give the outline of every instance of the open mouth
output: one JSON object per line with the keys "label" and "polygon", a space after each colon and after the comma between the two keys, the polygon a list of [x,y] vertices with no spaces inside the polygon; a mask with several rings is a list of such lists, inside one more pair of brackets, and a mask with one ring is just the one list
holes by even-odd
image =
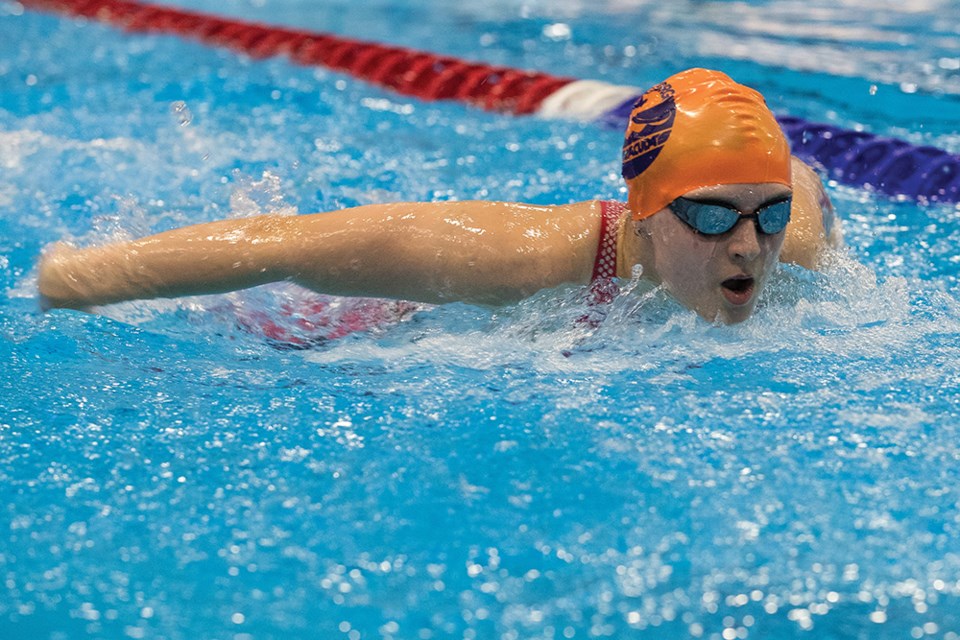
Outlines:
{"label": "open mouth", "polygon": [[737,276],[723,281],[721,285],[724,296],[731,304],[738,305],[748,304],[753,294],[755,281],[752,277],[746,276]]}

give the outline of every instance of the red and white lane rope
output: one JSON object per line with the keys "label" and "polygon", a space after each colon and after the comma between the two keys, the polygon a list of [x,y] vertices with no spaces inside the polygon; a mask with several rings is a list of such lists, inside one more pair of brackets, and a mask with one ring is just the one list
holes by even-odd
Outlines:
{"label": "red and white lane rope", "polygon": [[[547,74],[465,61],[452,57],[318,33],[259,24],[127,0],[18,0],[24,7],[98,20],[132,32],[171,34],[238,51],[255,58],[285,56],[299,64],[324,66],[422,100],[457,100],[488,110],[517,114],[536,114],[542,117],[593,120],[625,126],[630,106],[643,90],[590,80],[555,77]],[[913,197],[922,201],[960,202],[960,156],[929,146],[917,147],[903,141],[781,115],[780,122],[798,156],[824,168],[831,178],[856,186],[868,186],[888,195]]]}
{"label": "red and white lane rope", "polygon": [[529,72],[479,63],[471,63],[451,57],[317,33],[253,23],[178,9],[145,4],[128,0],[21,0],[25,7],[83,17],[111,24],[130,32],[173,34],[241,52],[255,58],[286,56],[299,64],[323,66],[423,100],[459,100],[485,109],[528,115],[537,111],[542,101],[573,80],[535,72]]}

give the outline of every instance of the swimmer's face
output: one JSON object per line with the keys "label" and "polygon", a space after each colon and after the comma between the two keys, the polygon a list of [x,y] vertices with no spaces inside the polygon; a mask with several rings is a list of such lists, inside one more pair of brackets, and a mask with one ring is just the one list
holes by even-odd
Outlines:
{"label": "swimmer's face", "polygon": [[[759,294],[776,264],[784,241],[785,232],[770,234],[760,233],[753,218],[742,219],[728,232],[716,236],[698,233],[666,208],[649,217],[638,223],[638,232],[649,239],[652,258],[645,266],[651,268],[652,274],[676,299],[709,321],[717,320],[729,324],[744,321],[754,311]],[[693,190],[685,194],[686,199],[724,203],[744,214],[751,214],[761,208],[791,195],[790,187],[775,183],[721,185]]]}

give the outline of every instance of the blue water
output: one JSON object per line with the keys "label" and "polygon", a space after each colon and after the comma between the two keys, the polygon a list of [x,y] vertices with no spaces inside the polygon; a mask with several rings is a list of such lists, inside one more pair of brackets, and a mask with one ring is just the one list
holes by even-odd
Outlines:
{"label": "blue water", "polygon": [[[0,5],[0,592],[0,638],[320,638],[960,638],[960,211],[950,206],[924,207],[830,184],[849,244],[821,274],[783,266],[755,318],[735,327],[712,326],[642,285],[621,298],[596,332],[570,321],[583,312],[575,290],[561,288],[499,311],[457,304],[425,309],[406,321],[302,351],[281,351],[238,327],[234,306],[275,311],[310,295],[282,285],[232,295],[115,305],[96,315],[38,312],[33,269],[42,246],[64,237],[82,246],[213,219],[271,211],[306,213],[371,202],[483,198],[548,203],[623,196],[616,160],[620,134],[586,124],[498,116],[451,104],[423,104],[323,71],[243,57],[166,37],[121,34],[108,27],[27,12],[7,2]],[[483,60],[643,86],[687,65],[716,66],[763,89],[777,110],[960,151],[960,19],[952,3],[762,2],[596,3],[499,0],[470,8],[433,0],[349,2],[190,2],[183,6],[381,40]]]}

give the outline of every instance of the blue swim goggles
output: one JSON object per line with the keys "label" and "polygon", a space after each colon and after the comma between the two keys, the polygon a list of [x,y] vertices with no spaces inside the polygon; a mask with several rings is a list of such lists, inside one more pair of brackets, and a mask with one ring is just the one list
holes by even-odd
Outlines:
{"label": "blue swim goggles", "polygon": [[728,232],[742,219],[754,219],[758,230],[764,234],[775,234],[784,230],[790,219],[792,198],[788,197],[765,205],[752,214],[744,214],[727,204],[712,202],[691,200],[680,196],[667,206],[679,219],[698,232],[707,235],[718,235]]}

